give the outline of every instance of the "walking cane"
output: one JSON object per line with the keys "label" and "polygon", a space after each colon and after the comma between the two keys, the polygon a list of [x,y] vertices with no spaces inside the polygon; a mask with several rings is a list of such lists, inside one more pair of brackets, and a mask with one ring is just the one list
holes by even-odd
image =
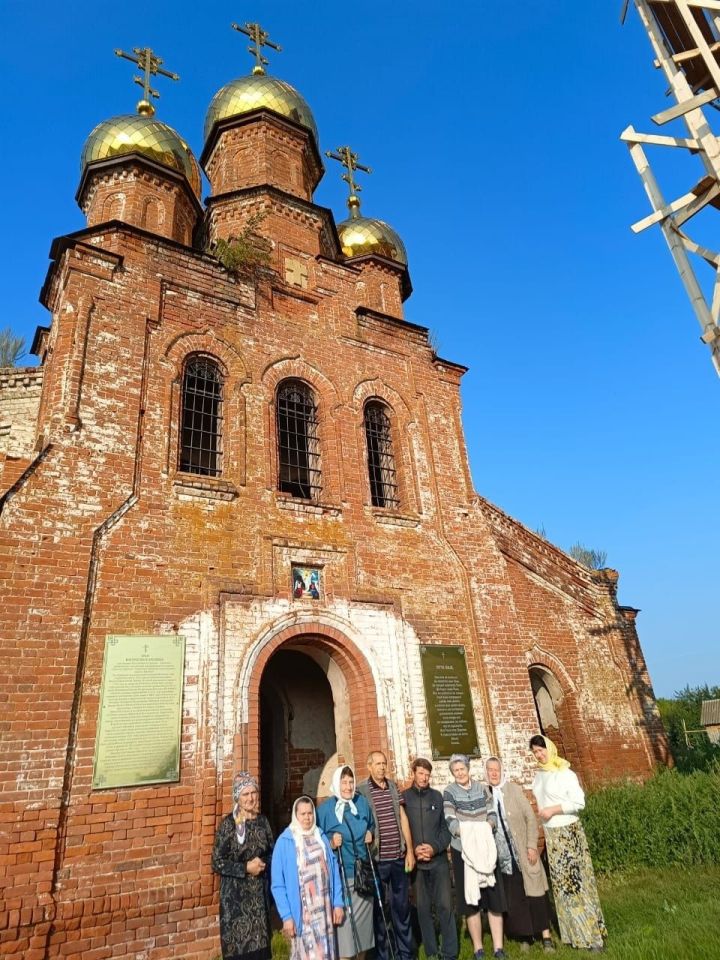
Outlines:
{"label": "walking cane", "polygon": [[355,955],[357,956],[360,952],[360,944],[353,910],[351,893],[340,849],[336,849],[335,852],[338,859],[341,878],[345,899],[350,920],[352,934],[355,947]]}
{"label": "walking cane", "polygon": [[369,859],[376,893],[386,935],[386,939],[392,960],[396,960],[396,956],[390,931],[388,924],[384,907],[384,898],[376,871],[369,844],[367,844]]}

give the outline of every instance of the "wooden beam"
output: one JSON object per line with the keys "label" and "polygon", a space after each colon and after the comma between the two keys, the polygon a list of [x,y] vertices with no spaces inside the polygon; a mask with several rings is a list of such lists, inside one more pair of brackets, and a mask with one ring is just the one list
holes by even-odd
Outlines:
{"label": "wooden beam", "polygon": [[[702,55],[700,49],[696,47],[672,55],[671,59],[674,63],[679,64],[685,61]],[[714,52],[720,50],[720,42],[715,42],[708,46],[711,52]],[[652,64],[657,68],[661,68],[661,64],[659,60],[655,59]]]}
{"label": "wooden beam", "polygon": [[680,13],[697,47],[701,51],[704,62],[711,76],[716,89],[720,89],[720,66],[710,50],[708,42],[701,29],[691,9],[690,0],[675,0],[676,8]]}
{"label": "wooden beam", "polygon": [[696,151],[702,148],[696,139],[674,137],[659,135],[645,134],[635,131],[632,126],[628,126],[620,135],[620,139],[625,142],[632,143],[642,143],[675,147],[682,147],[687,149]]}
{"label": "wooden beam", "polygon": [[[720,269],[720,255],[697,243],[690,238],[681,230],[676,225],[671,219],[668,224],[679,238],[686,249],[698,256],[716,270]],[[713,318],[717,321],[717,316]]]}
{"label": "wooden beam", "polygon": [[[688,0],[688,6],[697,7],[720,12],[720,0]],[[664,0],[664,2],[668,2],[668,0]],[[670,1],[674,3],[674,0]]]}
{"label": "wooden beam", "polygon": [[718,99],[718,94],[713,88],[687,100],[682,101],[675,106],[652,116],[651,119],[658,125],[662,125],[680,117],[713,101]]}
{"label": "wooden beam", "polygon": [[638,233],[678,212],[683,210],[683,222],[703,208],[720,193],[720,184],[714,184],[709,189],[699,195],[692,191],[678,198],[669,204],[657,209],[651,214],[631,225],[631,229],[634,233]]}

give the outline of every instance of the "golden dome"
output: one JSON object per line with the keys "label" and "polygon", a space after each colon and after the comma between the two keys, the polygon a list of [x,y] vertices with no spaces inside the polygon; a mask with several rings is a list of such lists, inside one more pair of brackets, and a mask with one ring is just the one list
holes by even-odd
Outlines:
{"label": "golden dome", "polygon": [[208,109],[205,122],[204,135],[206,143],[216,122],[223,119],[241,115],[264,108],[286,117],[309,129],[313,134],[317,145],[318,139],[318,131],[310,108],[301,95],[288,83],[262,73],[254,73],[231,81],[216,93]]}
{"label": "golden dome", "polygon": [[362,216],[358,214],[336,224],[343,253],[347,258],[351,258],[376,254],[395,261],[403,266],[407,266],[407,254],[403,243],[399,236],[388,224],[381,220]]}
{"label": "golden dome", "polygon": [[84,146],[81,158],[81,168],[84,172],[89,163],[135,153],[141,154],[158,163],[184,174],[197,198],[201,196],[201,180],[199,166],[186,142],[170,127],[146,113],[121,115],[102,122],[91,132]]}

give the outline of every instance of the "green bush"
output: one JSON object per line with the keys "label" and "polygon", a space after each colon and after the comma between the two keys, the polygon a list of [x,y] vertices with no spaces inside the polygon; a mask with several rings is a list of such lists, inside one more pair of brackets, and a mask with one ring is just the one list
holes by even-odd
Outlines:
{"label": "green bush", "polygon": [[644,784],[628,783],[606,787],[588,795],[583,821],[596,870],[600,875],[644,867],[682,866],[720,863],[720,765],[716,764],[709,770],[684,774],[674,770],[662,770]]}
{"label": "green bush", "polygon": [[[720,699],[720,687],[705,685],[701,687],[692,688],[688,686],[676,692],[672,699],[658,699],[657,703],[668,738],[670,747],[678,770],[685,772],[710,769],[712,765],[720,760],[720,745],[712,743],[700,725],[702,701]],[[691,732],[686,737],[686,730]]]}

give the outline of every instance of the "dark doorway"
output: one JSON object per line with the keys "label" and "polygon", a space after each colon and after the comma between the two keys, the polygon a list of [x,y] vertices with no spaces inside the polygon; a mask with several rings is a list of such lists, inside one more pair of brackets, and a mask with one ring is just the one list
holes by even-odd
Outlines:
{"label": "dark doorway", "polygon": [[330,685],[324,671],[311,656],[294,649],[280,649],[270,658],[263,673],[260,686],[261,809],[268,816],[276,836],[289,823],[293,801],[303,793],[317,799],[322,776],[326,766],[337,754],[334,701]]}

